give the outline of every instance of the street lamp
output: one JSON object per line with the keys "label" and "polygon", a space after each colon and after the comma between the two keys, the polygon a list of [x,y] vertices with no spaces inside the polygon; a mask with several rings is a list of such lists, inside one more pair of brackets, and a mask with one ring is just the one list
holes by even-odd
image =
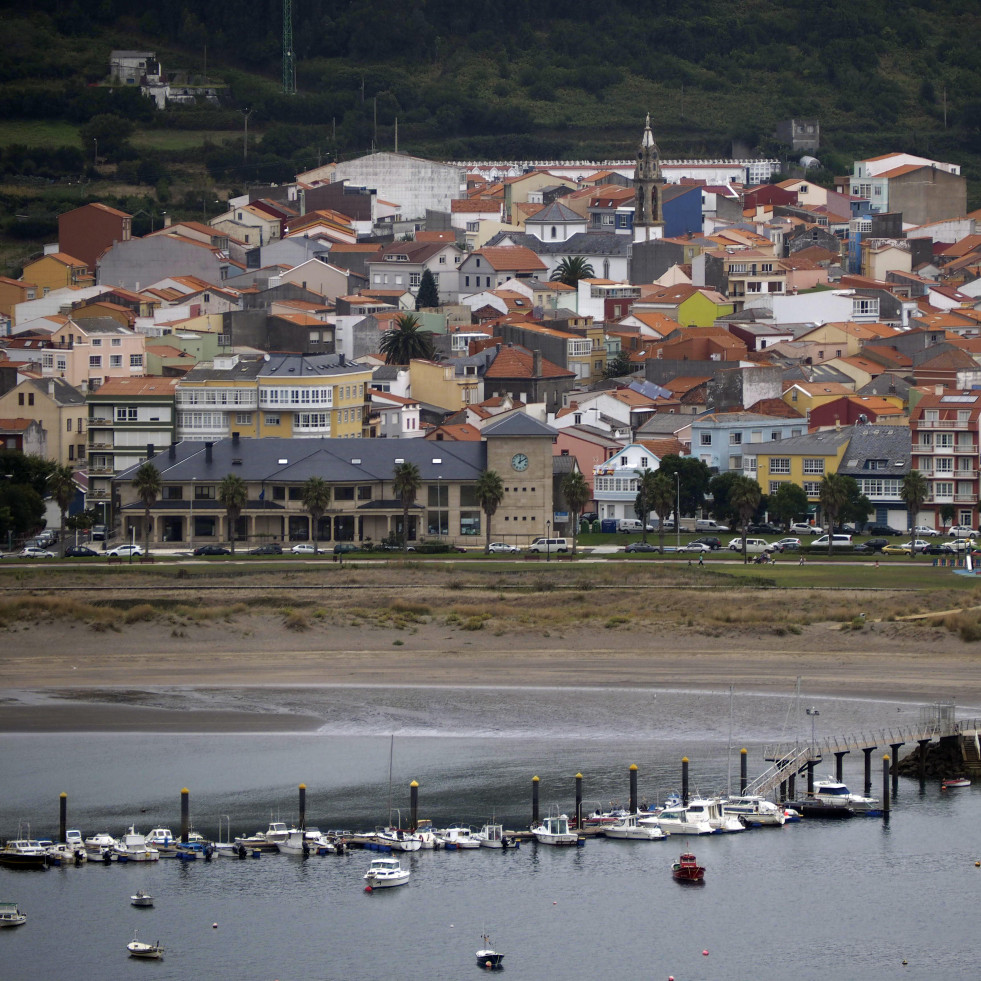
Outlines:
{"label": "street lamp", "polygon": [[676,508],[675,513],[676,535],[676,547],[680,549],[680,471],[676,471]]}
{"label": "street lamp", "polygon": [[547,562],[550,562],[550,533],[551,521],[546,519],[546,548]]}
{"label": "street lamp", "polygon": [[188,530],[190,551],[193,553],[194,547],[194,514],[195,480],[192,476],[189,503],[189,525]]}
{"label": "street lamp", "polygon": [[807,716],[811,717],[811,751],[812,759],[814,756],[815,732],[815,720],[820,714],[819,710],[814,707],[808,707],[805,711]]}

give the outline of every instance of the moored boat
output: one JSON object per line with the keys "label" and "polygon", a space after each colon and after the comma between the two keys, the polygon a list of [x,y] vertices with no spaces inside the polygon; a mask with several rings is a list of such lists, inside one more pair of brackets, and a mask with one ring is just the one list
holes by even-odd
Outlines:
{"label": "moored boat", "polygon": [[366,884],[366,892],[378,888],[386,888],[404,885],[410,877],[410,871],[402,868],[399,860],[389,857],[373,859],[370,866],[364,877]]}
{"label": "moored boat", "polygon": [[954,777],[942,779],[941,790],[968,787],[971,785],[971,780],[964,776],[956,776]]}
{"label": "moored boat", "polygon": [[394,851],[405,852],[419,851],[423,845],[422,839],[410,831],[399,828],[386,828],[375,833],[375,837],[378,843],[389,848]]}
{"label": "moored boat", "polygon": [[720,798],[708,798],[694,797],[689,802],[686,809],[690,820],[697,820],[701,817],[706,821],[714,831],[725,833],[743,832],[747,826],[735,815],[726,813]]}
{"label": "moored boat", "polygon": [[484,948],[476,951],[476,959],[479,967],[487,969],[499,969],[503,967],[503,960],[504,954],[491,948],[490,943],[490,937],[486,934],[482,934],[481,939],[484,944]]}
{"label": "moored boat", "polygon": [[642,818],[635,814],[625,816],[621,821],[604,828],[604,837],[620,840],[638,840],[651,841],[662,840],[668,837],[666,833],[660,826],[656,817]]}
{"label": "moored boat", "polygon": [[8,840],[0,851],[0,865],[11,868],[36,869],[45,869],[49,863],[46,849],[38,840],[27,838],[22,839]]}
{"label": "moored boat", "polygon": [[4,902],[0,902],[0,928],[17,926],[22,925],[26,922],[27,918],[26,914],[21,911],[15,903]]}
{"label": "moored boat", "polygon": [[117,839],[107,833],[99,833],[84,839],[84,848],[91,858],[102,859],[106,854],[110,854],[117,843]]}
{"label": "moored boat", "polygon": [[158,851],[160,858],[175,858],[177,842],[170,828],[154,828],[145,836],[147,845],[154,848]]}
{"label": "moored boat", "polygon": [[131,903],[134,907],[143,908],[149,908],[154,906],[154,900],[151,894],[145,890],[139,889],[136,894],[130,897]]}
{"label": "moored boat", "polygon": [[312,828],[307,830],[291,829],[286,840],[278,843],[279,852],[287,854],[308,856],[334,854],[337,848],[318,829]]}
{"label": "moored boat", "polygon": [[492,823],[483,825],[482,830],[475,835],[481,848],[504,849],[518,847],[518,843],[511,837],[504,834],[503,826],[496,823]]}
{"label": "moored boat", "polygon": [[46,846],[49,864],[56,866],[77,866],[87,861],[87,854],[84,847],[71,845],[66,843],[53,843]]}
{"label": "moored boat", "polygon": [[723,801],[723,808],[725,812],[740,819],[744,824],[752,826],[783,826],[787,819],[784,810],[774,803],[761,796],[749,795],[729,798]]}
{"label": "moored boat", "polygon": [[681,854],[679,860],[672,865],[672,875],[676,881],[688,883],[699,882],[704,882],[705,868],[698,865],[694,853],[686,852]]}
{"label": "moored boat", "polygon": [[147,845],[145,836],[135,831],[135,826],[130,826],[129,830],[116,843],[112,849],[112,853],[117,862],[148,862],[157,861],[160,856],[157,850]]}
{"label": "moored boat", "polygon": [[716,829],[711,826],[704,813],[690,814],[687,808],[679,804],[673,807],[666,807],[657,814],[657,820],[662,829],[669,834],[703,835],[716,833]]}
{"label": "moored boat", "polygon": [[881,814],[881,803],[878,799],[864,796],[850,792],[848,787],[842,782],[830,778],[826,780],[815,781],[814,786],[813,799],[833,805],[844,806],[851,810],[853,814],[859,814],[873,816]]}
{"label": "moored boat", "polygon": [[530,829],[538,842],[545,845],[562,846],[577,846],[580,842],[579,835],[575,832],[570,830],[568,817],[564,814],[551,814],[538,825]]}
{"label": "moored boat", "polygon": [[159,941],[152,944],[144,942],[135,939],[126,945],[130,956],[137,958],[150,959],[159,959],[163,957],[164,950]]}
{"label": "moored boat", "polygon": [[438,836],[446,849],[475,849],[480,847],[480,842],[470,828],[466,826],[454,826],[439,831]]}

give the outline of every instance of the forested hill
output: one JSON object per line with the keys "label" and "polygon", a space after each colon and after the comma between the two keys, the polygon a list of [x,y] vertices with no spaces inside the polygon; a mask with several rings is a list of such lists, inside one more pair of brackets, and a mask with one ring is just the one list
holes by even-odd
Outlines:
{"label": "forested hill", "polygon": [[[5,43],[0,62],[0,118],[57,119],[79,125],[98,113],[130,117],[138,126],[240,131],[245,108],[270,160],[255,173],[234,175],[235,160],[212,153],[207,163],[213,176],[279,180],[290,167],[393,145],[397,118],[400,149],[440,157],[605,157],[631,154],[648,109],[665,156],[727,154],[733,138],[769,154],[780,151],[772,137],[776,120],[811,115],[821,120],[822,158],[831,172],[846,169],[854,157],[897,149],[960,162],[975,181],[981,145],[981,73],[978,69],[979,6],[927,0],[695,0],[682,4],[659,0],[561,0],[292,0],[298,94],[282,94],[283,0],[155,0],[32,0],[29,5],[0,0]],[[106,79],[111,49],[154,49],[167,71],[224,83],[222,107],[151,112],[97,86]]]}

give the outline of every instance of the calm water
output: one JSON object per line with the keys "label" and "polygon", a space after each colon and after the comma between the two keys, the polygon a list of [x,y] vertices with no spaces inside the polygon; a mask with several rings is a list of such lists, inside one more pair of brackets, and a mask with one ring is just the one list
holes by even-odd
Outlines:
{"label": "calm water", "polygon": [[[17,901],[30,915],[26,927],[0,932],[0,976],[6,981],[140,977],[259,979],[452,979],[473,976],[483,928],[506,955],[504,976],[516,979],[621,977],[850,979],[976,978],[975,900],[981,880],[978,822],[981,786],[947,794],[903,779],[889,824],[877,819],[809,823],[690,841],[708,872],[703,889],[673,883],[667,869],[685,842],[632,843],[595,840],[574,852],[526,845],[519,852],[438,852],[404,856],[414,875],[407,887],[365,895],[362,878],[371,853],[301,860],[284,856],[183,866],[180,862],[28,872],[0,871],[0,899]],[[523,689],[397,689],[355,687],[196,691],[164,689],[135,696],[149,705],[246,708],[319,715],[324,726],[316,733],[264,735],[32,735],[5,737],[0,800],[0,837],[10,837],[28,820],[34,835],[56,832],[59,792],[69,794],[69,823],[86,833],[179,824],[179,791],[188,786],[195,827],[214,835],[221,814],[230,816],[233,834],[263,829],[270,817],[295,818],[299,782],[308,785],[307,822],[325,828],[374,826],[388,819],[391,734],[394,807],[407,811],[409,781],[420,782],[420,813],[440,824],[460,821],[478,826],[495,814],[513,828],[529,823],[531,776],[540,776],[542,810],[553,802],[572,810],[575,772],[584,773],[586,805],[627,799],[629,763],[639,765],[641,796],[660,799],[680,785],[680,758],[691,759],[691,785],[705,791],[726,789],[731,725],[733,748],[748,747],[751,774],[762,768],[761,747],[765,741],[811,735],[797,724],[790,700],[736,691],[731,710],[728,692]],[[820,710],[818,735],[910,724],[918,719],[919,705],[856,700],[807,699]],[[168,949],[163,962],[130,962],[124,948],[135,933]],[[862,755],[845,757],[845,782],[861,791]],[[139,887],[157,897],[154,910],[133,909],[127,899]],[[959,706],[959,715],[981,714],[976,707]],[[732,780],[738,782],[738,756],[733,753]]]}

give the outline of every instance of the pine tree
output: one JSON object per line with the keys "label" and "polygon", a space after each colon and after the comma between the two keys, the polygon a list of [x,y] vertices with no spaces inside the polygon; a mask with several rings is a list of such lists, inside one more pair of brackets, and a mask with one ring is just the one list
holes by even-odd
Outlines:
{"label": "pine tree", "polygon": [[435,278],[430,269],[423,270],[416,300],[416,310],[419,311],[425,309],[438,307],[440,304],[439,294]]}

